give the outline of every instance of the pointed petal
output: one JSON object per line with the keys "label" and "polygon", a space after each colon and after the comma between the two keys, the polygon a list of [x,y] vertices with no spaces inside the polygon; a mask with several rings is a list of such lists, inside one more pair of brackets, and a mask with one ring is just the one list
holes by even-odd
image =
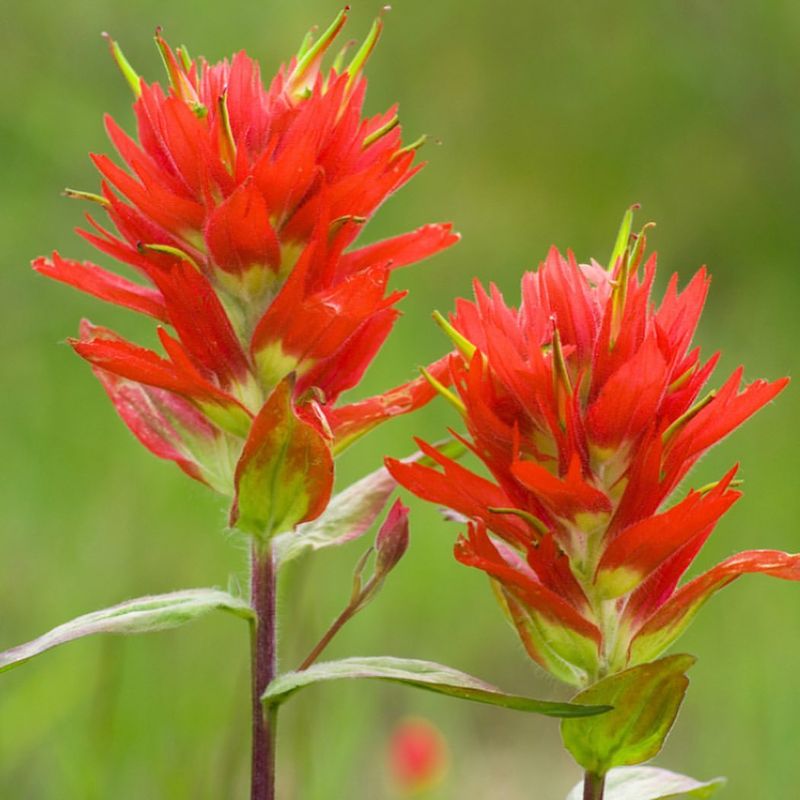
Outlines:
{"label": "pointed petal", "polygon": [[402,462],[394,459],[387,459],[385,463],[391,475],[403,486],[425,500],[441,504],[472,519],[482,519],[490,529],[511,542],[528,543],[531,538],[526,525],[515,515],[489,512],[489,508],[507,508],[510,504],[509,498],[501,488],[484,478],[475,474],[421,440],[417,440],[420,450],[441,467],[443,472],[415,463]]}
{"label": "pointed petal", "polygon": [[690,623],[703,604],[714,594],[742,575],[748,573],[760,573],[786,580],[800,581],[800,554],[788,554],[782,551],[764,550],[754,550],[740,553],[727,559],[681,588],[657,611],[649,618],[633,637],[630,648],[630,663],[640,663],[651,660],[670,646]]}
{"label": "pointed petal", "polygon": [[168,309],[170,321],[196,366],[218,378],[223,386],[229,386],[235,381],[245,382],[249,374],[248,360],[223,306],[206,277],[199,272],[195,266],[185,260],[175,258],[168,269],[154,273],[154,279],[163,296]]}
{"label": "pointed petal", "polygon": [[236,435],[245,436],[250,426],[250,413],[233,397],[214,386],[187,365],[162,358],[152,351],[126,341],[106,329],[97,328],[89,323],[83,323],[81,331],[81,339],[69,342],[78,354],[96,367],[137,383],[159,388],[183,396],[191,401],[220,427]]}
{"label": "pointed petal", "polygon": [[337,352],[327,359],[317,364],[298,381],[298,393],[312,387],[318,387],[322,392],[327,403],[331,404],[335,402],[341,393],[356,386],[384,343],[401,313],[393,308],[386,308],[369,318],[345,343]]}
{"label": "pointed petal", "polygon": [[623,441],[637,437],[650,423],[660,404],[668,380],[667,365],[662,355],[655,337],[651,335],[632,358],[623,363],[604,385],[597,398],[588,409],[586,422],[587,432],[592,442],[602,447],[616,447]]}
{"label": "pointed petal", "polygon": [[738,389],[744,371],[740,366],[719,391],[714,399],[673,435],[665,448],[664,472],[668,475],[685,473],[684,465],[691,465],[704,452],[720,441],[773,399],[788,385],[789,379],[785,378],[771,383],[763,380],[756,380],[739,393]]}
{"label": "pointed petal", "polygon": [[600,561],[595,578],[595,585],[600,595],[607,599],[626,594],[638,587],[661,565],[697,535],[703,533],[708,534],[720,518],[742,494],[726,489],[736,472],[735,467],[715,489],[705,494],[692,491],[685,499],[665,512],[645,519],[625,529],[609,544]]}
{"label": "pointed petal", "polygon": [[158,184],[146,187],[115,164],[105,155],[92,155],[91,157],[98,171],[123,195],[144,213],[167,230],[175,232],[200,228],[203,218],[203,208],[199,203],[185,198]]}
{"label": "pointed petal", "polygon": [[584,513],[594,514],[611,512],[611,504],[609,498],[600,490],[586,482],[582,477],[579,460],[575,455],[565,478],[559,478],[535,462],[529,461],[516,461],[512,466],[512,473],[526,488],[535,493],[538,499],[555,515],[565,519],[573,519],[578,515]]}
{"label": "pointed petal", "polygon": [[671,279],[655,318],[658,324],[666,333],[669,339],[671,351],[682,354],[688,348],[694,334],[704,306],[711,280],[704,266],[694,276],[682,292],[677,293],[677,275],[673,275]]}
{"label": "pointed petal", "polygon": [[288,315],[282,304],[274,303],[266,312],[260,321],[253,336],[253,352],[263,381],[268,384],[282,377],[288,366],[302,376],[320,362],[332,357],[372,317],[399,300],[403,296],[399,292],[384,298],[388,274],[385,268],[377,267],[351,277],[331,289],[305,298],[300,306],[296,305]]}
{"label": "pointed petal", "polygon": [[[338,453],[373,428],[390,418],[417,410],[435,397],[437,393],[428,380],[422,377],[396,387],[382,394],[333,409],[328,412],[328,419],[335,438],[335,448]],[[449,357],[444,357],[429,367],[429,372],[439,381],[449,383],[447,363]]]}
{"label": "pointed petal", "polygon": [[38,258],[31,264],[37,272],[72,286],[98,298],[145,314],[163,322],[168,322],[167,310],[159,290],[139,285],[88,262],[81,262],[62,258],[55,251],[50,259]]}
{"label": "pointed petal", "polygon": [[212,212],[206,225],[205,238],[215,264],[226,271],[237,273],[255,265],[277,268],[281,262],[280,244],[269,220],[269,210],[262,194],[252,180],[247,180]]}
{"label": "pointed petal", "polygon": [[342,257],[340,271],[342,275],[352,274],[374,265],[390,263],[393,269],[409,265],[429,257],[451,246],[460,240],[460,235],[452,233],[452,224],[428,224],[411,232],[372,244],[346,254]]}

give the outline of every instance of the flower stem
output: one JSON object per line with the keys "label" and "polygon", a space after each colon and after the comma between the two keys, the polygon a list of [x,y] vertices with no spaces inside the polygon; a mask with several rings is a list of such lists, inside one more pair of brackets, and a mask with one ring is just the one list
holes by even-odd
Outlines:
{"label": "flower stem", "polygon": [[583,800],[603,800],[605,784],[605,776],[596,774],[588,771],[585,774]]}
{"label": "flower stem", "polygon": [[341,628],[353,615],[356,610],[352,604],[347,606],[336,619],[299,667],[297,671],[304,671],[314,663]]}
{"label": "flower stem", "polygon": [[252,723],[252,753],[251,800],[275,800],[275,757],[277,713],[275,707],[265,714],[261,698],[267,686],[276,675],[277,659],[276,636],[275,570],[271,545],[253,541],[251,560],[251,604],[256,616],[251,637]]}

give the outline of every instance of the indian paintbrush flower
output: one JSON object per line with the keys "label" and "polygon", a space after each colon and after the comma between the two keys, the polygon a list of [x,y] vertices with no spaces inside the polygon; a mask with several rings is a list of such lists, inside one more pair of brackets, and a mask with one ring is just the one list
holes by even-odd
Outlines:
{"label": "indian paintbrush flower", "polygon": [[[403,146],[396,108],[369,118],[362,117],[366,83],[361,71],[381,32],[379,19],[348,64],[342,51],[327,71],[321,63],[346,20],[347,8],[315,42],[309,34],[296,56],[264,88],[257,63],[241,52],[217,65],[191,59],[184,48],[171,49],[158,31],[156,38],[169,78],[168,88],[145,82],[133,70],[115,41],[109,39],[113,56],[133,90],[138,141],[107,117],[105,127],[126,169],[104,154],[91,156],[102,177],[101,193],[67,192],[96,203],[116,229],[116,234],[87,214],[89,228],[78,232],[104,254],[133,268],[145,282],[136,282],[100,267],[54,255],[34,261],[35,270],[95,296],[154,318],[165,356],[127,341],[108,329],[84,322],[73,346],[91,365],[129,429],[157,456],[175,461],[186,473],[235,498],[231,519],[247,531],[266,536],[313,518],[325,507],[332,482],[332,455],[385,418],[414,409],[431,398],[435,392],[421,379],[361,402],[337,407],[338,396],[357,384],[391,330],[403,292],[386,292],[391,271],[427,257],[457,241],[449,225],[426,225],[410,233],[355,249],[350,246],[383,200],[414,176],[417,144]],[[269,475],[283,485],[281,508],[268,509],[274,498],[241,490]]]}
{"label": "indian paintbrush flower", "polygon": [[650,300],[656,265],[655,255],[645,260],[645,231],[631,237],[629,211],[607,270],[594,261],[586,266],[552,248],[540,268],[523,276],[519,309],[509,307],[496,287],[475,286],[475,301],[458,300],[452,318],[436,317],[455,345],[447,379],[430,376],[431,383],[459,410],[470,436],[464,442],[488,469],[492,479],[483,478],[420,442],[439,468],[388,460],[389,469],[398,481],[420,497],[443,505],[467,519],[468,529],[454,547],[457,560],[487,572],[503,609],[534,660],[561,679],[578,686],[660,655],[680,634],[707,598],[745,572],[755,572],[800,581],[800,556],[765,549],[739,553],[680,587],[680,580],[722,516],[739,497],[734,467],[716,483],[691,491],[668,507],[664,505],[703,454],[777,395],[788,382],[758,380],[740,390],[741,367],[718,390],[702,395],[720,354],[703,361],[691,342],[708,291],[709,277],[702,268],[681,292],[674,275],[658,308]]}

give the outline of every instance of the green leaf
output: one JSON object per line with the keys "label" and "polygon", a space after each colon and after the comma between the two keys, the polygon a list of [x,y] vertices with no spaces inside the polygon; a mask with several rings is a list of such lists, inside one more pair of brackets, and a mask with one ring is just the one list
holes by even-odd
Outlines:
{"label": "green leaf", "polygon": [[[677,800],[677,798],[709,798],[727,783],[724,778],[718,778],[705,782],[700,782],[688,777],[659,768],[641,767],[622,767],[611,770],[607,775],[604,796],[605,800]],[[583,782],[581,781],[569,794],[566,800],[583,800]]]}
{"label": "green leaf", "polygon": [[262,698],[263,703],[276,705],[284,702],[294,693],[305,687],[319,682],[343,679],[376,679],[399,683],[459,698],[503,707],[515,710],[537,713],[558,717],[574,717],[600,714],[610,709],[606,706],[590,706],[544,701],[531,698],[507,694],[498,688],[460,671],[435,663],[421,660],[386,657],[357,657],[331,662],[325,662],[314,665],[303,671],[286,673],[277,677],[268,687]]}
{"label": "green leaf", "polygon": [[79,638],[101,633],[131,634],[146,633],[177,627],[217,609],[231,612],[246,619],[252,619],[252,611],[246,602],[220,590],[208,588],[187,590],[129,600],[115,606],[78,617],[53,629],[38,638],[0,653],[0,672],[9,670],[52,648]]}
{"label": "green leaf", "polygon": [[276,386],[254,419],[237,465],[235,476],[236,495],[229,524],[267,541],[279,533],[293,530],[296,525],[318,518],[328,504],[333,484],[333,458],[328,443],[319,431],[296,414],[292,399],[294,379],[290,375]]}
{"label": "green leaf", "polygon": [[612,767],[638,764],[651,758],[659,752],[680,708],[688,683],[685,673],[695,662],[695,657],[683,654],[670,656],[651,663],[636,666],[603,679],[576,695],[573,701],[584,704],[605,704],[613,706],[613,712],[588,720],[563,721],[561,730],[565,746],[584,769],[602,776]]}
{"label": "green leaf", "polygon": [[[383,466],[351,485],[334,496],[323,513],[317,519],[299,526],[293,531],[280,534],[273,539],[273,551],[279,567],[307,552],[344,544],[361,536],[368,531],[387,503],[397,483]],[[458,459],[466,452],[466,447],[451,436],[432,445],[449,458]],[[418,451],[404,461],[433,465],[433,460]]]}

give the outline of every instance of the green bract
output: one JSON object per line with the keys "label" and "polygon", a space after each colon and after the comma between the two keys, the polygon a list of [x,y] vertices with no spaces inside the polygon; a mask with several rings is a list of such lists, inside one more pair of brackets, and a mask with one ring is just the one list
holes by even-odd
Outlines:
{"label": "green bract", "polygon": [[288,377],[278,384],[254,420],[236,470],[236,499],[231,515],[231,524],[246,532],[267,540],[279,533],[290,531],[298,524],[318,517],[325,508],[331,493],[333,477],[333,461],[328,442],[317,429],[297,416],[292,402],[293,380]]}
{"label": "green bract", "polygon": [[696,662],[693,656],[682,654],[667,657],[654,662],[633,667],[605,678],[575,696],[572,701],[584,704],[605,704],[613,706],[613,711],[601,717],[587,720],[563,721],[561,730],[565,746],[584,769],[597,775],[604,775],[613,767],[637,764],[654,757],[659,751],[676,717],[689,682],[685,672]]}

